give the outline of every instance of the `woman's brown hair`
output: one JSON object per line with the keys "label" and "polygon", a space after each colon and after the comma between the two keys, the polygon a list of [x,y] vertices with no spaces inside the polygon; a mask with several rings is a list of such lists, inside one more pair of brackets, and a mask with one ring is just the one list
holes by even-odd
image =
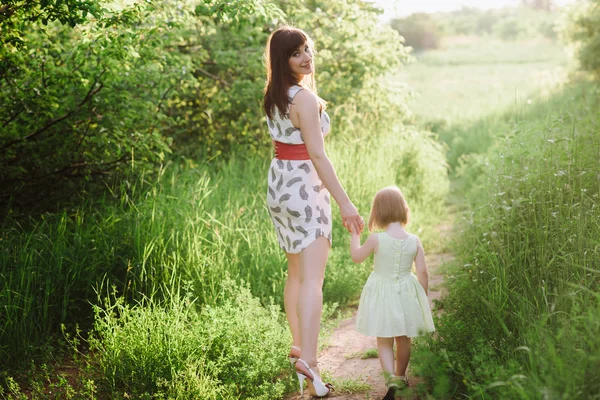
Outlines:
{"label": "woman's brown hair", "polygon": [[[292,86],[300,84],[292,73],[289,66],[289,59],[298,48],[306,43],[311,49],[314,49],[314,44],[308,35],[300,29],[289,26],[282,26],[276,30],[269,36],[266,47],[265,52],[267,79],[264,91],[264,97],[263,104],[264,110],[268,117],[272,120],[274,107],[275,105],[281,114],[286,113],[290,104],[290,100],[288,96],[288,89]],[[317,92],[314,76],[314,69],[310,75],[305,76],[301,86],[312,91],[316,96]],[[325,102],[319,98],[320,110],[324,109]]]}
{"label": "woman's brown hair", "polygon": [[383,229],[392,222],[399,222],[404,226],[409,223],[410,215],[410,210],[402,193],[398,187],[394,186],[390,186],[378,191],[374,198],[371,212],[368,224],[369,232],[378,229]]}

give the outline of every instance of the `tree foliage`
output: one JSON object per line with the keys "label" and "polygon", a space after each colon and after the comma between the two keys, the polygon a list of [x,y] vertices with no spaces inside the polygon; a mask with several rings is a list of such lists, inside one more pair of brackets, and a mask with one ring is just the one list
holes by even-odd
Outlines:
{"label": "tree foliage", "polygon": [[442,36],[442,32],[437,21],[431,14],[423,13],[416,13],[405,18],[395,19],[391,21],[391,26],[403,36],[405,44],[418,50],[433,49],[438,48]]}
{"label": "tree foliage", "polygon": [[530,6],[514,8],[490,9],[485,10],[474,7],[463,7],[459,10],[432,14],[416,15],[403,19],[393,21],[393,26],[401,32],[407,39],[406,44],[413,45],[409,39],[413,37],[420,38],[437,38],[438,42],[443,36],[465,35],[490,36],[506,40],[513,40],[527,38],[537,38],[541,37],[556,38],[554,27],[559,13]]}
{"label": "tree foliage", "polygon": [[10,196],[17,202],[38,202],[41,198],[69,193],[69,187],[63,185],[73,179],[106,174],[130,161],[143,162],[162,158],[170,149],[160,130],[166,119],[163,109],[164,100],[187,73],[185,67],[189,62],[186,58],[169,51],[178,18],[183,21],[187,16],[174,14],[165,2],[153,4],[138,5],[119,11],[106,11],[101,18],[90,18],[75,28],[48,20],[46,27],[28,19],[27,13],[14,17],[21,20],[21,44],[4,46],[1,51],[0,101],[3,105],[0,114],[0,166],[1,199],[6,202]]}
{"label": "tree foliage", "polygon": [[377,23],[379,10],[361,0],[303,1],[267,1],[183,0],[147,1],[119,7],[96,0],[50,0],[43,2],[7,2],[0,12],[2,32],[10,32],[0,51],[0,186],[0,203],[28,205],[80,190],[81,178],[107,177],[118,171],[134,170],[161,162],[172,153],[200,159],[210,159],[236,152],[263,154],[270,148],[260,107],[265,75],[263,61],[264,45],[269,34],[281,24],[292,23],[307,31],[316,42],[318,81],[323,89],[321,94],[333,107],[349,103],[361,110],[390,111],[390,102],[382,95],[380,77],[400,65],[408,56],[395,31]]}
{"label": "tree foliage", "polygon": [[552,10],[555,6],[554,1],[550,0],[522,0],[521,2],[523,6],[528,7],[535,9],[543,10],[548,11]]}
{"label": "tree foliage", "polygon": [[4,0],[0,8],[0,31],[2,34],[0,41],[4,46],[13,46],[19,48],[26,45],[23,39],[29,24],[38,22],[44,25],[44,26],[51,22],[56,21],[73,27],[86,21],[88,13],[96,17],[100,17],[104,10],[97,0],[45,0],[41,1],[31,0]]}
{"label": "tree foliage", "polygon": [[575,4],[563,15],[564,17],[561,22],[560,32],[561,36],[571,47],[573,54],[579,63],[580,69],[591,72],[595,77],[600,77],[600,2],[592,0],[586,0]]}

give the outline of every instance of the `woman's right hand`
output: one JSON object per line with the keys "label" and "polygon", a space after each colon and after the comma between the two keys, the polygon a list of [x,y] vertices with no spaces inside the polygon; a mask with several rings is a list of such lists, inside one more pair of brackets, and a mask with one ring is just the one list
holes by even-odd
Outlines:
{"label": "woman's right hand", "polygon": [[357,209],[351,201],[349,201],[339,206],[342,219],[343,225],[349,232],[355,231],[353,232],[361,233],[364,227],[364,221],[359,214]]}

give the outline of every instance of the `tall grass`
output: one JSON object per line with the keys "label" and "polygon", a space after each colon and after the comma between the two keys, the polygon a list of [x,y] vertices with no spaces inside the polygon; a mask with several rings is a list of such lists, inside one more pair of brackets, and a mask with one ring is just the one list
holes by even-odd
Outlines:
{"label": "tall grass", "polygon": [[238,398],[259,399],[280,398],[292,385],[291,374],[281,375],[289,366],[286,355],[289,348],[290,336],[283,322],[283,317],[278,306],[263,307],[247,288],[239,287],[232,281],[224,280],[219,284],[221,302],[219,306],[205,306],[199,313],[190,294],[185,294],[186,288],[174,283],[169,288],[169,295],[162,301],[146,297],[132,306],[108,291],[95,307],[95,324],[89,340],[91,350],[86,357],[88,366],[94,373],[105,398],[145,398],[232,399]]}
{"label": "tall grass", "polygon": [[480,176],[480,185],[474,185],[467,196],[472,211],[466,215],[456,239],[458,251],[457,264],[449,277],[450,293],[443,303],[445,311],[438,320],[438,341],[427,344],[439,357],[427,358],[432,369],[422,368],[434,383],[437,376],[449,373],[453,380],[449,390],[440,390],[439,396],[467,396],[475,398],[531,399],[546,398],[588,399],[600,397],[599,360],[600,336],[599,312],[600,210],[598,206],[600,195],[600,114],[600,87],[587,83],[571,87],[517,117],[510,129],[496,132],[502,137],[485,157],[471,160],[471,177]]}
{"label": "tall grass", "polygon": [[[173,282],[182,282],[188,286],[197,307],[219,304],[222,280],[229,279],[248,284],[252,294],[268,305],[273,298],[280,306],[286,274],[284,253],[279,249],[265,205],[266,175],[270,158],[249,158],[234,156],[226,161],[209,164],[192,162],[167,164],[156,173],[143,175],[123,182],[108,195],[59,214],[49,214],[25,224],[13,218],[4,222],[0,247],[0,302],[3,306],[0,330],[0,355],[5,361],[3,368],[27,360],[52,343],[60,325],[67,324],[67,331],[73,331],[76,323],[91,327],[95,291],[102,281],[116,289],[118,295],[129,301],[151,298],[157,301],[168,300],[170,294],[163,291]],[[378,134],[353,136],[347,132],[366,127],[355,122],[355,127],[346,123],[339,128],[348,130],[328,139],[327,149],[341,179],[359,210],[367,217],[371,200],[377,189],[396,183],[405,190],[414,215],[412,229],[423,236],[425,243],[435,244],[437,240],[431,229],[449,186],[442,148],[427,134],[399,126]],[[353,266],[347,252],[347,234],[340,221],[338,208],[334,207],[334,242],[324,293],[326,301],[342,303],[353,300],[359,292],[369,270]]]}

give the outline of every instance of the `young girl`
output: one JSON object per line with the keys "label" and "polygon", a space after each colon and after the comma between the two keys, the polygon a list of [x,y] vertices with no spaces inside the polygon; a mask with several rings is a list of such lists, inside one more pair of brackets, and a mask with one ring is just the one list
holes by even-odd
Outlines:
{"label": "young girl", "polygon": [[[375,195],[368,225],[369,231],[380,229],[385,232],[371,234],[361,247],[359,232],[353,230],[350,247],[352,259],[355,263],[361,263],[374,252],[374,269],[364,286],[360,301],[357,318],[357,330],[365,335],[377,337],[378,353],[388,389],[384,400],[393,399],[396,391],[408,385],[406,371],[410,355],[411,339],[425,332],[434,332],[434,326],[427,297],[428,285],[428,272],[421,243],[417,236],[408,233],[404,228],[409,222],[409,209],[401,192],[397,187],[388,187],[381,190]],[[417,277],[410,271],[415,261]],[[393,346],[395,340],[396,346],[395,370]]]}

